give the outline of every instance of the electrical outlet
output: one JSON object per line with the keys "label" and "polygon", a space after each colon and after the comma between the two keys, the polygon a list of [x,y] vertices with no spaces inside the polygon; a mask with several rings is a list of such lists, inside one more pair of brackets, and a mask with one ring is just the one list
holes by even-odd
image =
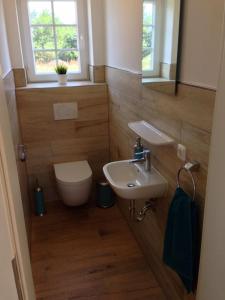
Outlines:
{"label": "electrical outlet", "polygon": [[177,149],[177,157],[183,161],[186,161],[186,147],[184,145],[180,144],[178,144]]}

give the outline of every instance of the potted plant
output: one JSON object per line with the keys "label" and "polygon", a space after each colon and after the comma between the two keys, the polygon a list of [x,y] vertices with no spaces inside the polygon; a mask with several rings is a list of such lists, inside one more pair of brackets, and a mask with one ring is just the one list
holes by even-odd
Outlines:
{"label": "potted plant", "polygon": [[57,73],[58,77],[58,83],[61,85],[65,85],[67,81],[67,72],[68,68],[67,66],[63,64],[60,64],[56,66],[55,71]]}

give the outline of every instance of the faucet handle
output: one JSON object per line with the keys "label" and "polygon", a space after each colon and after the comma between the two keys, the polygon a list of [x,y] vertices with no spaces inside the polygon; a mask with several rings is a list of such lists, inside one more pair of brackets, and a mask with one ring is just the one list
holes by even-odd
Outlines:
{"label": "faucet handle", "polygon": [[151,153],[151,150],[149,149],[145,149],[144,148],[143,153]]}
{"label": "faucet handle", "polygon": [[150,156],[151,152],[151,150],[147,149],[146,148],[143,152],[144,157],[146,157]]}
{"label": "faucet handle", "polygon": [[147,171],[151,171],[151,151],[148,149],[147,149],[143,151],[143,155],[145,162],[145,170]]}

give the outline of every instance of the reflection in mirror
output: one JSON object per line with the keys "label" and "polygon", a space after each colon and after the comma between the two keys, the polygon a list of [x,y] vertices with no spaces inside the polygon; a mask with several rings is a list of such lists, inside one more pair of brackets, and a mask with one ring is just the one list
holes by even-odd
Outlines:
{"label": "reflection in mirror", "polygon": [[142,50],[142,83],[152,89],[169,94],[174,94],[176,89],[177,58],[180,16],[180,0],[143,0],[143,27]]}

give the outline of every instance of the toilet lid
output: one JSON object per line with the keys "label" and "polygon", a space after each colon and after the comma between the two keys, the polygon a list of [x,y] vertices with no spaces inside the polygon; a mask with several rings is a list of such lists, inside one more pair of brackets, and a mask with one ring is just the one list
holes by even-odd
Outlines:
{"label": "toilet lid", "polygon": [[78,162],[73,162],[57,164],[54,165],[55,173],[57,179],[63,182],[68,183],[74,183],[82,181],[92,176],[92,171],[87,161],[80,161]]}

